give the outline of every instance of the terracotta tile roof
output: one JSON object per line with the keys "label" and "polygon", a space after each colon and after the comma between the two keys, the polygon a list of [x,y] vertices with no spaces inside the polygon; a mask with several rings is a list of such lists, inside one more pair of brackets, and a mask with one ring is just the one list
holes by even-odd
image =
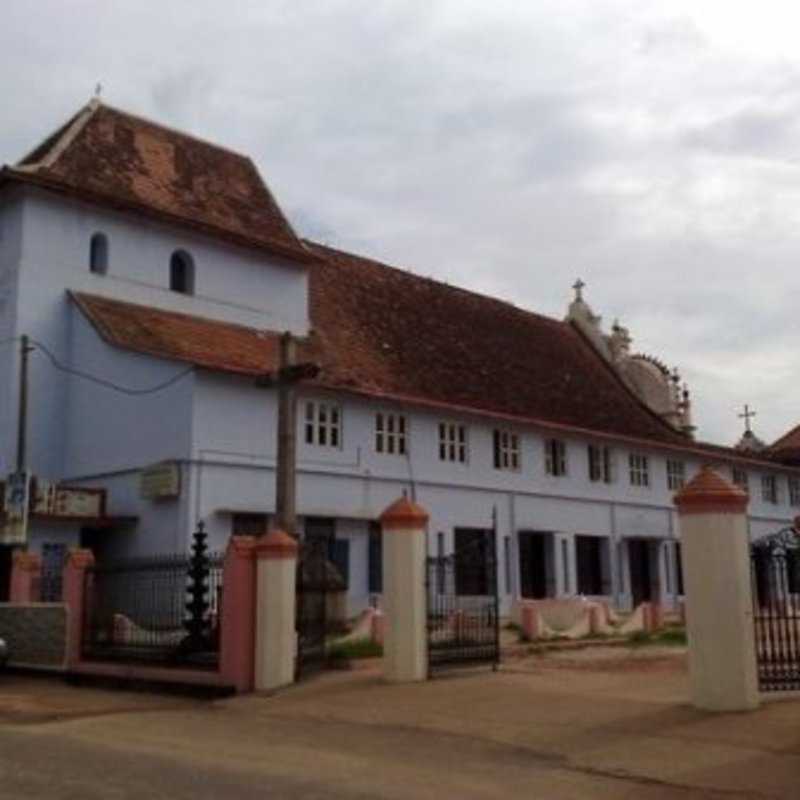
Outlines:
{"label": "terracotta tile roof", "polygon": [[[529,423],[563,427],[658,444],[694,454],[712,463],[736,461],[769,465],[769,455],[745,455],[731,448],[689,440],[671,429],[641,404],[571,325],[366,259],[309,243],[322,258],[311,270],[312,335],[301,343],[299,358],[323,366],[314,384],[323,388],[401,401],[439,409],[441,413],[478,412],[508,419],[508,424]],[[70,293],[73,300],[107,343],[142,354],[190,363],[205,369],[255,376],[275,371],[278,357],[278,334],[83,293]]]}
{"label": "terracotta tile roof", "polygon": [[767,448],[766,454],[776,460],[787,463],[796,464],[800,464],[800,425],[792,428]]}
{"label": "terracotta tile roof", "polygon": [[424,401],[670,443],[687,443],[687,439],[656,417],[632,395],[576,329],[569,324],[514,307],[508,303],[450,286],[374,261],[307,242],[323,258],[311,268],[311,317],[323,357],[320,381],[327,386]]}
{"label": "terracotta tile roof", "polygon": [[1,179],[33,183],[48,188],[77,195],[89,201],[156,216],[249,246],[263,248],[292,259],[307,262],[311,256],[296,235],[250,159],[244,156],[98,103],[92,102],[49,137],[15,167],[5,167],[0,174]]}
{"label": "terracotta tile roof", "polygon": [[278,361],[278,334],[262,332],[242,326],[138,305],[89,294],[72,292],[70,296],[105,341],[112,345],[136,352],[161,358],[186,362],[208,369],[250,375],[265,374],[275,369]]}

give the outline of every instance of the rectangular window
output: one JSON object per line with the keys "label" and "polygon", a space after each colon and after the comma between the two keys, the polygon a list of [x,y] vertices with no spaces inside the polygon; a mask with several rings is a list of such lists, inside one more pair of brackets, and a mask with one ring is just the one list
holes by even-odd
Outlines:
{"label": "rectangular window", "polygon": [[465,425],[445,422],[439,423],[439,450],[440,460],[461,463],[467,463],[467,429]]}
{"label": "rectangular window", "polygon": [[677,592],[678,595],[684,595],[683,569],[682,558],[682,551],[680,542],[675,542],[675,556]]}
{"label": "rectangular window", "polygon": [[593,445],[588,445],[588,468],[590,481],[595,482],[612,483],[614,479],[613,460],[613,452],[611,448],[607,446]]}
{"label": "rectangular window", "polygon": [[404,415],[396,414],[377,413],[375,419],[375,449],[377,453],[383,453],[393,455],[405,455],[407,451],[406,424],[406,419]]}
{"label": "rectangular window", "polygon": [[518,471],[520,467],[519,438],[517,434],[503,430],[495,430],[493,434],[494,450],[494,469]]}
{"label": "rectangular window", "polygon": [[562,440],[554,439],[547,439],[544,444],[545,448],[545,468],[546,474],[553,476],[565,476],[567,472],[566,447]]}
{"label": "rectangular window", "polygon": [[734,467],[732,471],[733,483],[749,494],[749,479],[747,471],[745,469]]}
{"label": "rectangular window", "polygon": [[681,489],[685,484],[685,462],[678,460],[667,459],[667,481],[668,489],[674,491]]}
{"label": "rectangular window", "polygon": [[790,476],[788,479],[789,500],[790,506],[800,506],[800,477]]}
{"label": "rectangular window", "polygon": [[765,503],[778,504],[780,500],[779,495],[777,476],[769,474],[762,476],[762,499]]}
{"label": "rectangular window", "polygon": [[630,484],[633,486],[646,487],[650,487],[649,474],[649,460],[648,456],[632,452],[629,456],[629,470]]}
{"label": "rectangular window", "polygon": [[307,401],[305,405],[305,444],[324,447],[340,448],[341,440],[341,412],[339,406],[334,404],[315,401]]}

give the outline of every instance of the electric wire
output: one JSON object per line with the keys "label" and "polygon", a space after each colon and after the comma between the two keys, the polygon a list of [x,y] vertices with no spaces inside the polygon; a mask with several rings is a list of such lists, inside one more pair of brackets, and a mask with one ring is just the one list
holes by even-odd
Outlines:
{"label": "electric wire", "polygon": [[163,382],[147,388],[134,388],[122,386],[111,381],[71,367],[63,363],[42,343],[30,337],[29,342],[47,358],[54,368],[65,373],[130,396],[139,396],[157,393],[171,386],[194,370],[194,365],[180,371]]}

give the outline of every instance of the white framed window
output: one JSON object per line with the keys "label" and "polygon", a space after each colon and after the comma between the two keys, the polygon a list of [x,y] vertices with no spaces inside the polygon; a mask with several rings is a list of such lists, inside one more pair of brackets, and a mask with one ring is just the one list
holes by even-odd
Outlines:
{"label": "white framed window", "polygon": [[590,481],[595,482],[611,483],[615,480],[613,451],[610,447],[590,444],[587,449],[588,459],[588,472]]}
{"label": "white framed window", "polygon": [[305,428],[305,443],[309,445],[337,448],[341,447],[341,409],[337,404],[315,401],[306,401],[304,422]]}
{"label": "white framed window", "polygon": [[545,470],[546,474],[559,477],[567,475],[567,467],[566,446],[564,441],[557,439],[551,438],[545,440],[544,444],[545,452]]}
{"label": "white framed window", "polygon": [[465,425],[451,422],[439,422],[439,452],[440,460],[461,463],[467,463],[467,428]]}
{"label": "white framed window", "polygon": [[788,479],[789,502],[791,506],[800,506],[800,477],[794,476],[789,476]]}
{"label": "white framed window", "polygon": [[405,415],[378,412],[375,417],[375,452],[393,455],[405,455],[407,451],[407,424]]}
{"label": "white framed window", "polygon": [[638,453],[629,453],[629,476],[631,486],[650,487],[649,468],[649,456]]}
{"label": "white framed window", "polygon": [[518,434],[509,431],[496,429],[493,433],[494,463],[494,469],[518,471],[520,468],[520,457],[519,438]]}
{"label": "white framed window", "polygon": [[732,472],[732,478],[734,484],[749,494],[749,477],[747,472],[745,469],[737,467],[733,467]]}
{"label": "white framed window", "polygon": [[676,491],[682,488],[685,484],[685,462],[679,460],[667,459],[667,485],[669,490]]}
{"label": "white framed window", "polygon": [[772,474],[766,474],[761,477],[762,499],[765,503],[774,504],[778,504],[780,501],[778,480],[776,475]]}

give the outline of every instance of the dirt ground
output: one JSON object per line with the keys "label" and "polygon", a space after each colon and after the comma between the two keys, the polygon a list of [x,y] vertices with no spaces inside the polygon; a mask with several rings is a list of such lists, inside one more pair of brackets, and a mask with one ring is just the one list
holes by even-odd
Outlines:
{"label": "dirt ground", "polygon": [[356,671],[326,673],[272,696],[246,696],[211,702],[165,696],[75,689],[56,682],[4,677],[0,678],[0,796],[30,800],[42,798],[255,798],[492,798],[511,793],[541,800],[797,798],[800,778],[800,700],[773,702],[750,714],[707,715],[688,706],[685,655],[680,648],[598,647],[511,659],[496,673],[485,670],[454,673],[417,685],[386,685],[376,662],[362,663]]}

